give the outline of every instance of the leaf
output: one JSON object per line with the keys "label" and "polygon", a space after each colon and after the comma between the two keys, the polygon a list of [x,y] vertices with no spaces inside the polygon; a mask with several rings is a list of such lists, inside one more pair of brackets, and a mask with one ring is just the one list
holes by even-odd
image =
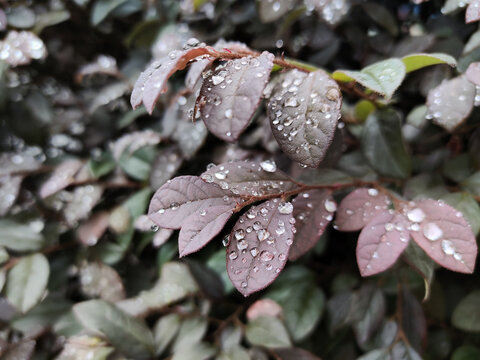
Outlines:
{"label": "leaf", "polygon": [[294,8],[295,4],[295,0],[286,0],[268,1],[256,0],[258,14],[261,22],[266,23],[272,22],[278,20],[288,12]]}
{"label": "leaf", "polygon": [[282,349],[276,349],[275,352],[279,357],[280,360],[320,360],[320,358],[305,350],[300,348],[284,348]]}
{"label": "leaf", "polygon": [[119,166],[127,175],[136,180],[142,181],[147,180],[150,176],[152,163],[156,155],[156,149],[151,146],[145,146],[133,152],[128,149],[123,152],[120,157],[118,161]]}
{"label": "leaf", "polygon": [[272,160],[267,160],[260,162],[246,160],[244,161],[236,161],[225,163],[215,166],[209,166],[205,172],[201,175],[201,179],[208,183],[218,184],[222,189],[229,190],[236,195],[260,196],[270,194],[276,194],[290,190],[296,187],[295,183],[284,173],[277,169],[276,163]]}
{"label": "leaf", "polygon": [[44,243],[44,238],[41,232],[44,225],[42,221],[33,221],[28,224],[22,224],[10,219],[5,219],[0,219],[0,245],[15,251],[34,251],[40,249]]}
{"label": "leaf", "polygon": [[353,327],[358,344],[365,344],[373,335],[380,326],[385,317],[386,309],[386,303],[385,298],[381,290],[373,287],[365,287],[360,290],[363,298],[367,300],[363,313],[359,320],[354,323]]}
{"label": "leaf", "polygon": [[229,237],[229,243],[227,247],[227,270],[229,277],[236,288],[245,296],[262,289],[271,284],[286,264],[289,249],[293,242],[293,205],[288,202],[281,202],[277,198],[252,207],[241,216],[233,228]]}
{"label": "leaf", "polygon": [[471,82],[477,86],[480,86],[480,62],[472,62],[470,64],[465,72],[465,77],[466,75],[467,80]]}
{"label": "leaf", "polygon": [[194,294],[198,291],[198,287],[186,264],[175,262],[166,262],[162,267],[160,278],[151,289],[141,292],[138,296],[120,301],[116,305],[125,312],[133,316],[144,316],[151,311],[156,310],[179,300],[190,294]]}
{"label": "leaf", "polygon": [[290,249],[289,256],[289,260],[296,260],[314,247],[321,236],[332,219],[337,206],[335,202],[328,191],[322,190],[313,190],[301,193],[295,197],[292,201],[294,207],[293,216],[294,217],[297,231],[295,234],[295,240]]}
{"label": "leaf", "polygon": [[389,208],[391,203],[390,198],[374,188],[367,189],[365,188],[360,188],[353,191],[342,200],[337,210],[335,222],[336,226],[339,231],[356,231],[360,230],[375,217]]}
{"label": "leaf", "polygon": [[421,356],[408,344],[402,341],[400,341],[395,344],[392,349],[391,352],[392,359],[413,360],[422,360]]}
{"label": "leaf", "polygon": [[177,334],[181,323],[181,319],[179,315],[173,313],[161,317],[156,323],[153,331],[156,347],[156,354],[161,355]]}
{"label": "leaf", "polygon": [[406,145],[403,139],[401,129],[401,120],[399,115],[394,109],[386,108],[387,109],[377,111],[371,114],[367,119],[363,129],[362,140],[362,147],[363,153],[372,167],[381,174],[397,178],[405,178],[409,176],[412,167],[410,155],[407,150]]}
{"label": "leaf", "polygon": [[157,101],[159,96],[166,91],[166,85],[168,78],[178,71],[184,69],[188,62],[202,55],[209,55],[209,49],[200,47],[181,51],[174,50],[167,56],[155,61],[149,65],[145,71],[141,73],[134,86],[131,96],[131,104],[134,109],[138,107],[143,102],[147,111],[151,114]]}
{"label": "leaf", "polygon": [[63,211],[63,213],[68,224],[72,225],[76,225],[77,222],[89,216],[92,209],[101,199],[103,192],[103,187],[100,185],[86,185],[76,187],[68,196],[68,202]]}
{"label": "leaf", "polygon": [[480,310],[478,305],[480,301],[480,290],[476,290],[471,292],[460,301],[457,305],[452,315],[452,324],[457,328],[464,331],[469,332],[480,332]]}
{"label": "leaf", "polygon": [[79,270],[81,290],[87,297],[99,297],[104,300],[111,302],[115,302],[125,298],[125,291],[122,280],[116,271],[111,267],[102,263],[86,263]]}
{"label": "leaf", "polygon": [[52,174],[47,181],[44,182],[41,187],[39,193],[41,198],[45,198],[58,192],[63,189],[67,187],[75,181],[75,176],[79,171],[83,165],[83,161],[76,159],[71,159],[63,162],[57,166]]}
{"label": "leaf", "polygon": [[204,337],[207,331],[208,326],[208,322],[204,319],[199,317],[195,318],[194,317],[185,319],[180,326],[178,333],[174,342],[172,345],[172,349],[174,353],[179,351],[185,348],[188,348],[200,342]]}
{"label": "leaf", "polygon": [[161,187],[152,198],[148,212],[150,219],[162,228],[173,229],[181,228],[179,239],[179,246],[180,256],[184,256],[199,250],[221,231],[228,219],[233,215],[233,211],[236,207],[236,198],[232,197],[230,192],[222,189],[215,184],[210,184],[203,181],[198,177],[190,176],[182,176],[174,179]]}
{"label": "leaf", "polygon": [[246,327],[246,332],[245,332],[247,340],[252,344],[270,348],[275,348],[290,347],[291,343],[286,329],[281,321],[275,317],[262,316],[248,323]]}
{"label": "leaf", "polygon": [[223,298],[224,292],[224,288],[222,280],[218,274],[212,269],[200,262],[192,260],[186,261],[192,275],[202,291],[205,296],[213,300],[219,300]]}
{"label": "leaf", "polygon": [[430,294],[430,290],[432,283],[435,269],[435,265],[434,261],[429,258],[425,252],[414,242],[409,242],[408,246],[404,253],[406,261],[420,274],[424,280],[425,284],[425,290],[424,301],[428,300]]}
{"label": "leaf", "polygon": [[474,360],[480,357],[480,349],[477,347],[469,345],[463,345],[455,350],[452,355],[451,360]]}
{"label": "leaf", "polygon": [[118,8],[129,0],[97,0],[94,5],[91,12],[91,21],[92,25],[96,26],[100,24],[105,18],[117,8]]}
{"label": "leaf", "polygon": [[80,225],[77,230],[77,237],[80,242],[87,246],[94,246],[105,232],[109,226],[109,222],[110,214],[105,211],[101,211],[94,214],[85,222]]}
{"label": "leaf", "polygon": [[475,92],[475,85],[468,81],[466,75],[462,75],[449,80],[444,80],[440,85],[429,91],[427,101],[428,112],[427,117],[431,119],[436,124],[451,132],[461,124],[470,114],[474,104]]}
{"label": "leaf", "polygon": [[205,360],[210,359],[216,353],[216,349],[211,345],[204,342],[199,342],[187,347],[182,348],[175,352],[171,360],[188,360],[192,359]]}
{"label": "leaf", "polygon": [[392,266],[407,246],[409,241],[408,220],[402,215],[398,213],[391,213],[387,210],[377,215],[364,227],[359,236],[356,253],[358,265],[362,276],[370,276],[384,271]]}
{"label": "leaf", "polygon": [[251,321],[262,316],[278,317],[282,319],[282,313],[283,311],[281,306],[275,301],[271,299],[267,298],[265,299],[261,299],[256,301],[247,309],[246,316],[249,321]]}
{"label": "leaf", "polygon": [[396,19],[390,11],[385,7],[379,4],[372,2],[368,2],[366,3],[362,3],[362,7],[367,15],[378,24],[388,31],[392,36],[398,36],[398,27]]}
{"label": "leaf", "polygon": [[480,171],[478,171],[473,174],[464,180],[461,185],[464,189],[468,191],[472,194],[478,196],[480,196]]}
{"label": "leaf", "polygon": [[321,319],[325,306],[325,294],[317,287],[313,274],[302,267],[291,267],[281,275],[268,292],[266,296],[276,301],[282,307],[285,323],[290,333],[295,341],[299,341],[306,338],[314,329]]}
{"label": "leaf", "polygon": [[50,271],[48,261],[44,255],[38,253],[33,255],[22,257],[20,261],[9,271],[7,279],[6,296],[9,302],[13,305],[20,311],[24,313],[29,310],[40,301],[46,289]]}
{"label": "leaf", "polygon": [[470,23],[475,22],[480,20],[480,2],[477,0],[470,0],[466,12],[465,17],[465,21],[466,23]]}
{"label": "leaf", "polygon": [[338,120],[341,115],[340,110],[342,102],[341,92],[336,82],[332,80],[328,74],[321,69],[307,74],[294,70],[285,74],[280,85],[276,87],[267,107],[267,112],[272,128],[272,132],[280,147],[290,158],[304,165],[311,167],[317,167],[323,159],[329,147],[333,140]]}
{"label": "leaf", "polygon": [[226,142],[235,142],[248,125],[258,106],[269,78],[273,65],[274,55],[264,51],[259,57],[250,56],[231,60],[217,66],[208,77],[204,79],[196,105],[196,110],[200,111],[201,117],[210,132]]}
{"label": "leaf", "polygon": [[406,68],[402,60],[394,58],[375,63],[366,67],[360,71],[338,70],[332,74],[333,79],[344,82],[355,81],[359,83],[366,88],[385,96],[388,98],[392,97],[394,93],[401,84],[406,74]]}
{"label": "leaf", "polygon": [[157,189],[168,181],[179,169],[183,163],[184,160],[177,146],[173,145],[162,149],[152,165],[152,169],[150,177],[150,185],[152,189]]}
{"label": "leaf", "polygon": [[128,357],[139,359],[149,359],[153,356],[154,350],[153,336],[144,323],[128,315],[113,305],[101,300],[92,300],[78,303],[73,307],[75,316],[87,330],[95,334],[103,336],[118,350]]}
{"label": "leaf", "polygon": [[87,162],[87,166],[89,170],[93,177],[99,178],[103,176],[108,174],[115,169],[116,165],[111,152],[107,150],[102,153],[98,158],[92,158]]}
{"label": "leaf", "polygon": [[431,199],[427,199],[415,203],[404,209],[404,213],[413,224],[418,224],[410,226],[410,234],[417,244],[426,252],[429,257],[442,266],[453,271],[465,273],[473,273],[477,254],[477,246],[475,237],[468,223],[460,212],[441,201],[436,201]]}
{"label": "leaf", "polygon": [[439,53],[417,53],[411,54],[405,56],[401,59],[404,63],[406,70],[406,74],[432,65],[443,64],[447,64],[452,67],[456,67],[457,62],[453,57],[447,54]]}
{"label": "leaf", "polygon": [[423,342],[427,334],[427,325],[425,315],[421,305],[413,293],[406,287],[402,287],[401,299],[402,303],[402,315],[400,319],[400,324],[399,324],[407,338],[411,346],[418,350],[422,348]]}
{"label": "leaf", "polygon": [[14,204],[19,194],[21,185],[23,178],[22,176],[8,176],[0,176],[0,216],[7,214],[10,209]]}
{"label": "leaf", "polygon": [[448,193],[443,195],[442,198],[445,202],[456,209],[461,212],[471,227],[472,231],[476,236],[480,231],[480,207],[478,203],[470,194],[464,192],[462,193]]}
{"label": "leaf", "polygon": [[81,336],[73,336],[67,339],[62,351],[54,360],[69,360],[86,359],[88,358],[92,360],[107,360],[108,356],[115,350],[111,347],[108,347],[106,343],[99,341],[99,339],[95,337],[89,337],[79,335]]}

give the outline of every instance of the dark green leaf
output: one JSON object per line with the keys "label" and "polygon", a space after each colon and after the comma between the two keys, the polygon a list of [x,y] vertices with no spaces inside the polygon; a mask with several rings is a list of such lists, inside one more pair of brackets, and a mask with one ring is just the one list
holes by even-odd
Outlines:
{"label": "dark green leaf", "polygon": [[468,332],[480,332],[480,291],[478,290],[472,292],[462,299],[457,305],[453,313],[452,318],[452,324],[459,329]]}
{"label": "dark green leaf", "polygon": [[278,318],[272,317],[262,316],[248,323],[246,329],[246,338],[252,345],[264,346],[268,348],[275,348],[290,347],[291,343],[286,329],[282,322]]}

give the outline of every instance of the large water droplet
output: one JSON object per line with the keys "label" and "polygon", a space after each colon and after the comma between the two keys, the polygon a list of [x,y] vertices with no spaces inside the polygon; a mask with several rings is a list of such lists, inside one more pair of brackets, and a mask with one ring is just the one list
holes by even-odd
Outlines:
{"label": "large water droplet", "polygon": [[435,223],[426,223],[423,227],[423,233],[426,238],[431,241],[435,241],[439,239],[443,236],[443,232],[439,226]]}
{"label": "large water droplet", "polygon": [[212,183],[213,182],[213,178],[212,175],[208,174],[203,174],[202,176],[201,174],[201,179],[208,183]]}
{"label": "large water droplet", "polygon": [[255,247],[251,249],[250,252],[253,257],[256,257],[257,256],[259,251],[257,250],[259,249]]}
{"label": "large water droplet", "polygon": [[261,260],[267,262],[267,261],[271,261],[274,257],[274,255],[270,252],[266,250],[265,250],[261,252],[260,257]]}
{"label": "large water droplet", "polygon": [[245,231],[242,229],[237,229],[236,231],[235,229],[234,235],[236,239],[237,240],[241,240],[245,238]]}
{"label": "large water droplet", "polygon": [[257,221],[256,220],[253,224],[253,229],[255,230],[259,230],[263,227],[262,226],[261,222]]}
{"label": "large water droplet", "polygon": [[287,107],[296,107],[298,106],[298,102],[296,98],[297,97],[291,96],[293,97],[288,98],[285,102],[284,106]]}
{"label": "large water droplet", "polygon": [[394,224],[390,223],[386,223],[385,226],[384,225],[386,231],[390,231],[394,230],[395,227]]}
{"label": "large water droplet", "polygon": [[337,207],[336,203],[334,201],[327,199],[324,204],[325,209],[329,212],[333,212],[336,211]]}
{"label": "large water droplet", "polygon": [[239,250],[243,250],[247,248],[248,247],[248,243],[247,241],[243,239],[243,240],[238,241],[237,244],[237,249]]}
{"label": "large water droplet", "polygon": [[215,175],[216,178],[220,180],[224,180],[226,177],[226,173],[224,172],[216,172]]}
{"label": "large water droplet", "polygon": [[374,188],[371,188],[367,190],[369,195],[372,196],[377,196],[379,192],[378,191],[378,190]]}
{"label": "large water droplet", "polygon": [[422,222],[425,218],[425,214],[422,209],[418,208],[416,208],[409,211],[408,210],[407,216],[410,221],[417,222]]}
{"label": "large water droplet", "polygon": [[293,211],[293,205],[289,202],[280,202],[278,206],[278,211],[282,214],[291,214]]}
{"label": "large water droplet", "polygon": [[212,75],[212,83],[215,85],[217,85],[223,82],[224,81],[224,77],[218,75],[214,75],[213,77]]}
{"label": "large water droplet", "polygon": [[257,237],[259,241],[263,241],[267,239],[270,235],[270,234],[267,230],[263,229],[261,229],[257,231]]}
{"label": "large water droplet", "polygon": [[446,255],[453,255],[455,252],[455,248],[453,244],[450,240],[442,240],[441,246],[443,251]]}
{"label": "large water droplet", "polygon": [[235,260],[238,256],[238,255],[236,251],[232,251],[231,253],[230,251],[229,258],[231,260]]}
{"label": "large water droplet", "polygon": [[170,204],[170,208],[171,210],[175,210],[179,208],[180,205],[178,204],[180,203],[174,202]]}
{"label": "large water droplet", "polygon": [[264,171],[272,173],[276,171],[277,169],[277,167],[275,161],[271,160],[266,160],[260,163],[261,168],[264,170]]}

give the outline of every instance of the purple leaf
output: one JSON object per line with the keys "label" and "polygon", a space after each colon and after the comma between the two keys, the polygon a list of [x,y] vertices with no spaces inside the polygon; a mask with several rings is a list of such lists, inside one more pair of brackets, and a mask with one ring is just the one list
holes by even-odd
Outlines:
{"label": "purple leaf", "polygon": [[227,272],[234,286],[245,296],[262,289],[269,285],[277,277],[287,261],[289,249],[293,242],[294,230],[292,213],[294,205],[274,199],[252,207],[240,217],[231,232],[227,249]]}
{"label": "purple leaf", "polygon": [[466,75],[462,75],[450,80],[444,80],[440,85],[429,91],[427,102],[428,112],[427,117],[432,119],[434,123],[444,128],[450,132],[460,125],[470,114],[474,105],[475,89],[475,85],[468,81]]}
{"label": "purple leaf", "polygon": [[42,184],[41,188],[39,193],[41,198],[45,198],[56,193],[61,190],[65,189],[67,187],[75,181],[75,176],[83,165],[84,163],[83,161],[75,159],[71,159],[65,161],[56,167],[54,171],[48,180]]}
{"label": "purple leaf", "polygon": [[465,73],[467,80],[468,80],[477,86],[480,86],[480,62],[472,62],[468,67]]}
{"label": "purple leaf", "polygon": [[178,170],[181,166],[184,160],[177,146],[176,145],[172,145],[163,149],[154,161],[150,178],[150,187],[153,189],[157,189],[169,180]]}
{"label": "purple leaf", "polygon": [[256,57],[247,56],[239,59],[230,60],[217,66],[213,72],[204,80],[196,105],[206,126],[213,134],[227,142],[235,142],[248,125],[262,97],[264,89],[269,79],[271,70],[273,66],[274,55],[264,51],[260,56]]}
{"label": "purple leaf", "polygon": [[281,85],[276,87],[268,104],[268,115],[271,122],[272,132],[283,151],[292,159],[304,165],[311,167],[318,167],[333,139],[338,120],[341,115],[340,111],[342,99],[341,93],[337,83],[328,76],[324,71],[320,70],[308,74],[294,70],[285,74]]}
{"label": "purple leaf", "polygon": [[372,219],[363,229],[359,236],[356,253],[357,257],[357,262],[362,276],[370,276],[381,272],[392,266],[408,245],[409,238],[408,221],[402,214],[384,211]]}
{"label": "purple leaf", "polygon": [[329,223],[332,219],[337,206],[327,190],[311,190],[300,194],[291,201],[294,206],[293,216],[296,220],[296,225],[297,231],[295,235],[295,240],[289,252],[289,260],[295,260],[313,248]]}
{"label": "purple leaf", "polygon": [[77,237],[80,242],[87,246],[92,246],[96,245],[101,236],[105,233],[109,225],[110,213],[106,211],[100,211],[91,216],[88,220],[79,226],[77,230]]}
{"label": "purple leaf", "polygon": [[188,224],[187,220],[192,214],[197,213],[200,217],[203,209],[207,211],[211,208],[232,204],[231,193],[222,189],[215,184],[210,184],[206,183],[196,176],[179,176],[168,182],[158,189],[151,200],[148,212],[149,218],[161,228],[174,229],[180,229],[184,224]]}
{"label": "purple leaf", "polygon": [[415,241],[427,254],[431,258],[440,265],[450,270],[465,273],[473,273],[477,254],[477,245],[475,237],[468,222],[464,218],[462,213],[441,201],[436,201],[431,199],[427,199],[410,205],[404,209],[404,213],[411,222],[410,229],[410,234]]}
{"label": "purple leaf", "polygon": [[136,82],[131,95],[131,104],[134,109],[138,107],[143,102],[147,111],[151,114],[159,96],[166,91],[166,83],[169,77],[178,70],[182,70],[190,61],[200,56],[210,54],[208,48],[194,48],[182,51],[172,51],[169,55],[154,62],[140,75]]}
{"label": "purple leaf", "polygon": [[361,188],[353,191],[342,200],[337,210],[335,223],[339,231],[357,231],[361,229],[378,214],[388,209],[390,204],[390,201],[388,197],[380,193],[374,188],[369,189]]}
{"label": "purple leaf", "polygon": [[465,17],[465,21],[466,23],[470,23],[475,22],[480,20],[480,1],[478,0],[470,0],[469,4],[466,11]]}
{"label": "purple leaf", "polygon": [[237,195],[259,196],[269,194],[276,194],[290,190],[296,187],[295,183],[285,174],[277,169],[276,163],[272,160],[267,160],[259,162],[244,160],[246,161],[236,161],[222,164],[208,168],[201,176],[201,179],[208,183],[213,183],[217,184],[223,189],[228,190]]}
{"label": "purple leaf", "polygon": [[212,202],[207,206],[195,212],[186,218],[179,235],[178,243],[180,258],[197,251],[203,247],[221,231],[226,223],[233,214],[236,204],[235,198],[226,197],[227,201],[221,200],[221,205],[216,202]]}

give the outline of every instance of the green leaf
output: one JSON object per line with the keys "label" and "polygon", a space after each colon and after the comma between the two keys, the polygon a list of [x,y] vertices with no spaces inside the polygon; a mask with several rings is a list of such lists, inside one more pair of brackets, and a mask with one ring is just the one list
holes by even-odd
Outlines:
{"label": "green leaf", "polygon": [[124,151],[120,157],[118,164],[123,171],[128,175],[134,179],[142,181],[146,180],[149,178],[151,170],[151,165],[153,162],[156,155],[156,149],[150,146],[146,146],[132,153],[128,149]]}
{"label": "green leaf", "polygon": [[477,201],[469,194],[465,192],[460,193],[450,193],[442,196],[442,200],[455,208],[462,213],[470,225],[473,233],[477,236],[480,231],[480,207]]}
{"label": "green leaf", "polygon": [[400,59],[392,58],[387,60],[381,61],[368,66],[360,71],[340,70],[335,71],[332,75],[335,80],[346,82],[355,80],[366,88],[390,98],[403,81],[406,71],[404,63]]}
{"label": "green leaf", "polygon": [[451,358],[451,360],[476,360],[480,358],[480,350],[479,348],[474,346],[465,345],[455,350]]}
{"label": "green leaf", "polygon": [[467,178],[471,173],[470,155],[466,153],[464,153],[447,160],[444,164],[443,169],[443,174],[448,178],[453,181],[457,182],[461,182]]}
{"label": "green leaf", "polygon": [[174,353],[180,351],[181,349],[188,348],[200,342],[204,337],[207,331],[208,323],[205,319],[201,318],[188,318],[183,321],[180,327],[174,343],[173,342],[172,348]]}
{"label": "green leaf", "polygon": [[408,262],[422,277],[424,279],[425,287],[424,301],[428,299],[430,294],[430,290],[433,279],[435,268],[435,263],[414,241],[410,241],[409,245],[403,254]]}
{"label": "green leaf", "polygon": [[455,309],[452,316],[452,324],[457,328],[464,331],[471,332],[480,332],[480,290],[475,290],[462,299],[458,304]]}
{"label": "green leaf", "polygon": [[477,171],[477,172],[465,179],[461,184],[462,188],[474,195],[479,196],[480,196],[480,171]]}
{"label": "green leaf", "polygon": [[192,360],[190,359],[203,360],[209,359],[216,353],[216,349],[212,345],[202,342],[196,343],[191,346],[179,349],[178,351],[173,354],[172,360]]}
{"label": "green leaf", "polygon": [[91,23],[95,26],[99,24],[111,13],[120,6],[129,0],[97,0],[94,5],[92,9],[91,16]]}
{"label": "green leaf", "polygon": [[405,64],[406,74],[416,70],[433,65],[440,64],[447,64],[452,67],[456,67],[457,63],[455,59],[451,56],[447,54],[439,53],[433,53],[429,54],[425,53],[420,53],[416,54],[410,54],[402,58],[403,63]]}
{"label": "green leaf", "polygon": [[29,225],[19,223],[9,219],[0,219],[0,246],[4,246],[8,249],[16,251],[31,251],[40,249],[44,245],[44,240],[43,236],[33,223]]}
{"label": "green leaf", "polygon": [[373,168],[383,175],[398,178],[407,178],[410,174],[412,165],[410,156],[402,137],[401,126],[401,120],[399,114],[392,109],[386,108],[373,113],[368,117],[363,129],[362,140],[362,148],[365,156]]}
{"label": "green leaf", "polygon": [[181,322],[181,317],[177,314],[169,314],[160,318],[155,325],[153,332],[156,346],[156,354],[161,355],[174,338],[178,332]]}
{"label": "green leaf", "polygon": [[43,254],[36,254],[24,257],[12,268],[8,274],[7,281],[6,296],[9,302],[13,305],[20,311],[24,313],[29,310],[40,301],[46,289],[49,275],[49,262]]}
{"label": "green leaf", "polygon": [[355,116],[358,121],[362,123],[366,120],[366,119],[375,109],[375,105],[371,102],[367,100],[360,100],[356,105],[355,103],[354,112]]}
{"label": "green leaf", "polygon": [[152,334],[146,325],[141,321],[130,316],[119,309],[115,306],[102,300],[91,300],[85,302],[77,303],[74,307],[74,313],[76,317],[82,324],[85,328],[95,334],[103,336],[118,350],[128,357],[140,360],[143,359],[151,359],[154,353],[154,343]]}
{"label": "green leaf", "polygon": [[321,290],[316,286],[313,275],[305,269],[301,267],[293,267],[283,272],[283,273],[274,283],[266,296],[276,301],[282,308],[286,324],[294,340],[298,341],[306,337],[314,328],[320,319],[325,307],[325,296]]}
{"label": "green leaf", "polygon": [[283,323],[278,318],[274,317],[261,316],[248,323],[246,329],[246,337],[249,342],[254,345],[263,346],[270,348],[275,348],[290,347],[291,343],[286,329]]}
{"label": "green leaf", "polygon": [[70,18],[70,13],[66,10],[60,10],[56,11],[52,11],[45,13],[37,15],[36,23],[33,29],[33,33],[40,34],[44,28],[64,22]]}
{"label": "green leaf", "polygon": [[115,161],[110,151],[105,151],[97,158],[88,160],[87,166],[90,172],[94,177],[99,178],[103,176],[108,174],[115,169],[116,166]]}

